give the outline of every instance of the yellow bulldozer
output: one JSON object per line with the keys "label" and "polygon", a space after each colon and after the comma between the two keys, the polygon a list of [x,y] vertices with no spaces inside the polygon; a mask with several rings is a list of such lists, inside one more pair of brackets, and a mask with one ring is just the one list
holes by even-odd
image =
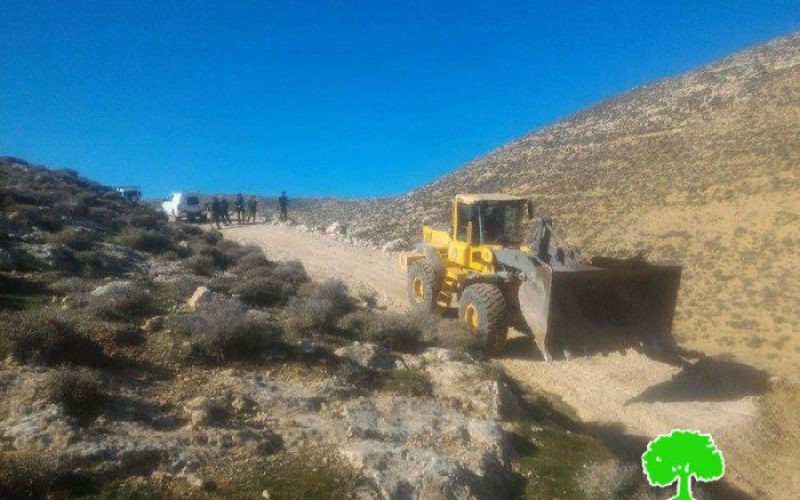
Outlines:
{"label": "yellow bulldozer", "polygon": [[[532,337],[545,360],[569,358],[575,355],[633,347],[659,351],[674,346],[671,330],[681,276],[682,266],[670,263],[648,263],[639,258],[621,259],[594,257],[585,261],[555,233],[551,219],[535,217],[530,199],[502,194],[461,194],[456,196],[452,208],[452,225],[445,230],[423,225],[423,237],[414,250],[400,255],[400,264],[408,273],[408,295],[412,306],[423,311],[444,312],[457,305],[459,318],[469,325],[481,336],[490,352],[502,351],[510,326]],[[526,239],[526,234],[532,225],[534,234]]]}

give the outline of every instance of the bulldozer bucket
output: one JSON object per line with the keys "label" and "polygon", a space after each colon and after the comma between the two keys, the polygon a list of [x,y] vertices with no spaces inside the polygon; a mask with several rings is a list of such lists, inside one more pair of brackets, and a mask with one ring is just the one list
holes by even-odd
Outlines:
{"label": "bulldozer bucket", "polygon": [[547,360],[582,353],[603,352],[631,347],[664,347],[674,345],[671,332],[682,268],[672,264],[651,264],[638,260],[621,260],[605,258],[593,258],[588,266],[582,264],[572,268],[555,269],[548,266],[529,267],[525,272],[526,278],[520,285],[518,295],[521,315],[534,335],[537,346]]}

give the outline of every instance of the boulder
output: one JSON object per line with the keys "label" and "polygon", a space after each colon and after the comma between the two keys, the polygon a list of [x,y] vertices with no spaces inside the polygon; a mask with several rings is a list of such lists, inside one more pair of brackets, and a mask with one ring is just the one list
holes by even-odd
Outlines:
{"label": "boulder", "polygon": [[184,411],[189,414],[192,426],[212,425],[223,420],[229,416],[231,412],[231,405],[227,398],[218,398],[199,396],[188,401],[184,406]]}
{"label": "boulder", "polygon": [[347,231],[347,227],[343,222],[336,221],[328,226],[325,231],[326,234],[331,235],[346,235]]}
{"label": "boulder", "polygon": [[426,371],[431,378],[434,394],[438,398],[455,402],[462,409],[474,415],[484,418],[494,419],[511,418],[522,413],[516,398],[503,381],[491,370],[486,365],[461,361],[448,361],[442,363],[430,364],[426,366]]}
{"label": "boulder", "polygon": [[151,333],[159,331],[163,329],[165,324],[166,318],[163,316],[155,316],[146,320],[142,326],[142,330],[146,332]]}
{"label": "boulder", "polygon": [[102,297],[111,295],[118,296],[130,293],[136,285],[130,281],[113,281],[100,286],[89,292],[96,297]]}
{"label": "boulder", "polygon": [[402,239],[395,239],[384,244],[381,249],[383,253],[387,253],[405,251],[409,249],[409,245],[408,242]]}
{"label": "boulder", "polygon": [[340,357],[346,358],[351,360],[363,367],[373,369],[391,369],[395,367],[395,359],[389,350],[381,346],[371,343],[354,342],[353,344],[336,349],[335,354]]}
{"label": "boulder", "polygon": [[204,286],[199,286],[185,303],[182,308],[185,311],[191,312],[205,309],[206,308],[211,305],[230,301],[232,300],[222,294],[213,292]]}

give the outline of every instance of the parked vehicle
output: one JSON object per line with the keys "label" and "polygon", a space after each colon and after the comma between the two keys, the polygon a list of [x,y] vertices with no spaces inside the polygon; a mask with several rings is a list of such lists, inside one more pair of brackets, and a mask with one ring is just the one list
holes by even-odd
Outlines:
{"label": "parked vehicle", "polygon": [[201,196],[196,193],[183,193],[180,192],[172,194],[171,198],[161,204],[163,209],[170,219],[184,219],[188,221],[205,220],[207,216],[204,205],[201,201]]}
{"label": "parked vehicle", "polygon": [[132,203],[136,203],[140,201],[142,196],[141,190],[139,186],[121,186],[115,188],[115,191],[123,198]]}

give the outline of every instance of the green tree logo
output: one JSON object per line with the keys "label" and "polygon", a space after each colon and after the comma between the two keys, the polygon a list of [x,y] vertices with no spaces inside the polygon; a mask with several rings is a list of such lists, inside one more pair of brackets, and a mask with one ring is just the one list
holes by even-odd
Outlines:
{"label": "green tree logo", "polygon": [[646,450],[642,456],[642,466],[651,486],[667,487],[677,481],[677,494],[671,500],[693,500],[691,481],[694,477],[697,481],[708,482],[720,479],[724,474],[725,463],[722,454],[717,448],[711,435],[689,430],[674,430],[668,435],[662,435],[650,441]]}

